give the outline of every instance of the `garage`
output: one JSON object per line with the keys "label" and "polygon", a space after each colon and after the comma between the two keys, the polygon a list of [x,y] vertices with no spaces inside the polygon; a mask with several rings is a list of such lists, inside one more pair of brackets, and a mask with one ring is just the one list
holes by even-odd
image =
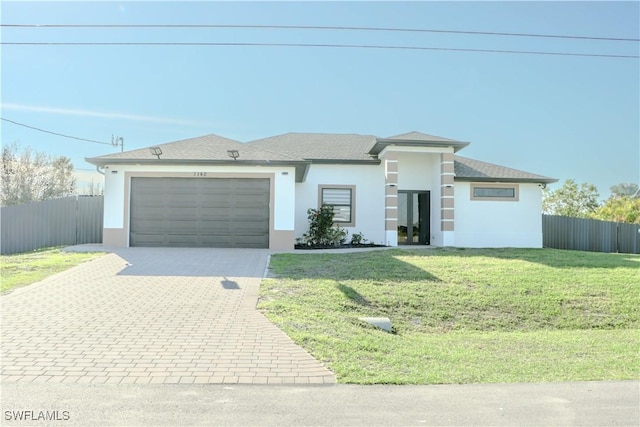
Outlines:
{"label": "garage", "polygon": [[131,182],[130,223],[130,246],[261,248],[269,248],[269,217],[270,179],[241,178],[160,178],[132,177]]}

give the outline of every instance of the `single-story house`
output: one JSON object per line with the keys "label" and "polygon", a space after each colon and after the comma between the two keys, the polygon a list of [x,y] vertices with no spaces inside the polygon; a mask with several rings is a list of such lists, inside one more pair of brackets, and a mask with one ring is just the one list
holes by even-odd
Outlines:
{"label": "single-story house", "polygon": [[351,233],[362,233],[369,242],[391,246],[401,244],[470,247],[542,247],[541,206],[542,188],[556,179],[463,157],[455,154],[470,143],[414,132],[386,138],[354,134],[291,133],[243,143],[215,135],[210,135],[86,159],[105,174],[103,244],[111,246],[166,246],[249,247],[289,250],[308,229],[307,210],[325,203],[333,205],[336,222]]}

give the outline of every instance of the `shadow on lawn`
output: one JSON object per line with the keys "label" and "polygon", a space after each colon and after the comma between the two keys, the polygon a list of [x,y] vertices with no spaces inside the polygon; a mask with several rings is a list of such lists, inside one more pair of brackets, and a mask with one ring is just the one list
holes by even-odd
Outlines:
{"label": "shadow on lawn", "polygon": [[417,251],[405,251],[413,256],[427,254],[438,256],[452,256],[464,258],[473,257],[486,257],[507,260],[517,260],[545,265],[554,268],[635,268],[640,269],[640,256],[628,254],[606,253],[553,249],[548,248],[540,249],[496,248],[438,248],[431,252]]}
{"label": "shadow on lawn", "polygon": [[350,286],[342,284],[337,284],[337,288],[348,298],[359,305],[364,306],[371,306],[371,303],[363,296],[357,291]]}
{"label": "shadow on lawn", "polygon": [[[508,248],[490,249],[432,248],[427,250],[398,249],[344,254],[291,254],[273,256],[271,263],[275,276],[296,279],[310,278],[343,281],[357,279],[375,282],[401,282],[424,281],[441,282],[440,278],[428,271],[428,258],[442,256],[460,258],[480,257],[522,261],[539,264],[558,269],[585,268],[627,268],[640,269],[640,255],[614,254],[548,249],[524,249]],[[424,257],[426,262],[422,263],[425,267],[421,268],[403,259],[407,257]],[[314,262],[303,262],[301,257],[312,256]],[[348,289],[339,289],[348,297],[352,299]]]}
{"label": "shadow on lawn", "polygon": [[[399,282],[424,281],[441,282],[441,279],[426,270],[404,261],[400,258],[406,251],[385,250],[377,251],[342,254],[286,254],[273,256],[271,260],[271,267],[276,277],[299,279],[309,278],[316,279],[327,279],[339,281],[354,280],[352,279],[372,281],[374,285],[378,282]],[[340,289],[347,297],[351,298],[352,294],[346,286]],[[302,257],[312,256],[313,262],[302,262]]]}

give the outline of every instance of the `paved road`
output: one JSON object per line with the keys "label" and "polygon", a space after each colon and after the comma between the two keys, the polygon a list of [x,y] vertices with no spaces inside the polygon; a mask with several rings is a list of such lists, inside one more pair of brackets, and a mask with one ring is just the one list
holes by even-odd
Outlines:
{"label": "paved road", "polygon": [[160,248],[126,248],[53,276],[41,282],[0,297],[2,309],[1,346],[3,382],[119,384],[130,383],[181,383],[318,384],[335,383],[335,376],[276,327],[255,309],[261,279],[265,270],[269,254],[268,250]]}
{"label": "paved road", "polygon": [[42,425],[46,423],[26,423],[12,419],[21,411],[58,411],[58,417],[68,416],[68,420],[51,424],[63,426],[105,426],[110,425],[133,426],[196,425],[263,426],[427,426],[431,425],[554,426],[640,426],[640,382],[581,382],[577,383],[414,386],[361,386],[339,385],[304,386],[181,384],[144,385],[128,384],[108,385],[11,383],[2,385],[2,425]]}

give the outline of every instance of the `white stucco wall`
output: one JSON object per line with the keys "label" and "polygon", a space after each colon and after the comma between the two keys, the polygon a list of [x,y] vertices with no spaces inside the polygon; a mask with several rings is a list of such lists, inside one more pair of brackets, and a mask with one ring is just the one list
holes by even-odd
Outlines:
{"label": "white stucco wall", "polygon": [[295,222],[295,168],[281,168],[275,170],[274,225],[274,230],[294,230]]}
{"label": "white stucco wall", "polygon": [[411,153],[400,152],[397,154],[398,160],[398,190],[427,190],[434,191],[439,188],[440,182],[440,154],[433,154]]}
{"label": "white stucco wall", "polygon": [[[122,228],[124,225],[124,189],[125,175],[124,170],[117,167],[107,167],[105,170],[104,205],[104,228]],[[112,173],[112,171],[117,171],[117,173]]]}
{"label": "white stucco wall", "polygon": [[455,182],[455,246],[462,247],[523,247],[538,248],[542,247],[542,191],[538,184],[519,184],[519,201],[483,201],[471,200],[470,183],[466,182]]}
{"label": "white stucco wall", "polygon": [[307,209],[318,207],[318,185],[354,185],[356,198],[355,215],[355,227],[345,227],[349,233],[348,240],[353,232],[363,233],[366,240],[379,244],[386,244],[385,221],[384,215],[385,209],[385,184],[384,165],[333,165],[311,164],[305,183],[295,183],[296,198],[295,217],[295,238],[301,238],[308,229]]}
{"label": "white stucco wall", "polygon": [[204,172],[211,176],[217,174],[229,174],[228,177],[233,177],[233,174],[274,174],[274,197],[273,218],[275,230],[293,230],[295,218],[294,206],[295,178],[295,167],[253,167],[231,166],[206,166],[196,165],[192,166],[132,165],[108,165],[105,169],[105,179],[104,228],[124,228],[124,218],[129,216],[129,212],[124,212],[125,206],[125,172],[170,173],[189,173]]}

